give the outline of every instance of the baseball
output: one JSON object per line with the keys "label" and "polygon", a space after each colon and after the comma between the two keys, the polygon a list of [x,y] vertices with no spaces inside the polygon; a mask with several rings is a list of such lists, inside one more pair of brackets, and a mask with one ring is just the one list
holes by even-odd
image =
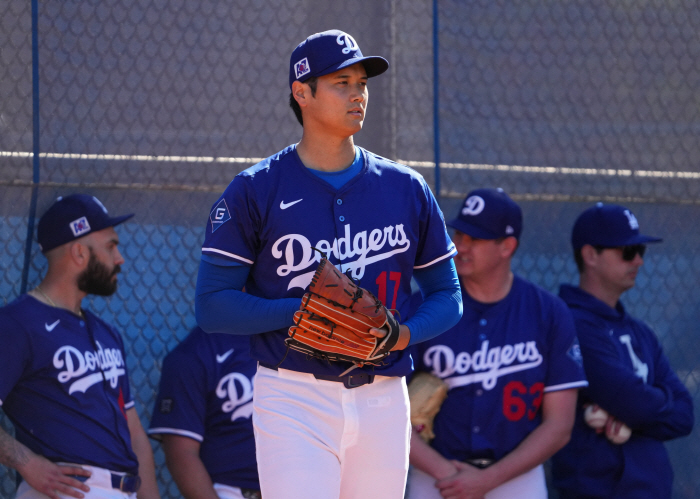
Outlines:
{"label": "baseball", "polygon": [[584,415],[584,420],[591,428],[598,429],[605,427],[608,418],[608,414],[605,410],[598,406],[594,404],[588,406],[585,410]]}
{"label": "baseball", "polygon": [[606,436],[610,442],[619,445],[624,443],[628,441],[632,433],[630,428],[625,424],[617,420],[610,426],[610,430],[606,432]]}

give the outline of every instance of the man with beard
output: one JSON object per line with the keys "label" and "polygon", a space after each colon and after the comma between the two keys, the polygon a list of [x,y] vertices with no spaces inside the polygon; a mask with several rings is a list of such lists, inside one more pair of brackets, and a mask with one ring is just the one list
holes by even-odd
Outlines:
{"label": "man with beard", "polygon": [[99,200],[93,196],[74,194],[57,200],[39,220],[37,236],[39,244],[48,261],[48,271],[39,285],[0,310],[0,404],[15,427],[15,439],[0,428],[0,463],[17,471],[22,479],[16,494],[17,499],[62,498],[69,497],[93,499],[146,499],[159,498],[152,449],[139,419],[130,391],[123,341],[117,330],[80,305],[88,294],[109,296],[117,290],[117,275],[124,260],[118,249],[119,239],[114,227],[132,217],[128,215],[112,218]]}

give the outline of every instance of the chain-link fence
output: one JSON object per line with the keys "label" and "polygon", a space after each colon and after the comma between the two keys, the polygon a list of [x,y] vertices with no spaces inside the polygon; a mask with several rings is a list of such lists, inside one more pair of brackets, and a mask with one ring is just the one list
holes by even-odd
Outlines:
{"label": "chain-link fence", "polygon": [[[622,297],[631,312],[649,323],[658,334],[673,365],[690,390],[698,408],[700,349],[695,335],[700,312],[698,231],[700,176],[700,6],[689,0],[438,1],[398,0],[335,3],[318,0],[145,1],[6,0],[0,4],[0,244],[0,306],[38,283],[46,267],[29,228],[57,195],[80,191],[97,195],[113,213],[135,212],[138,216],[119,228],[125,260],[118,293],[110,299],[91,299],[87,305],[123,332],[139,415],[148,426],[163,357],[193,326],[193,293],[204,226],[210,206],[237,171],[299,139],[301,131],[287,105],[288,56],[294,46],[311,33],[334,27],[351,32],[366,54],[384,54],[392,63],[389,73],[371,81],[368,119],[356,142],[380,154],[409,163],[439,188],[444,210],[450,217],[467,191],[480,186],[501,186],[521,202],[525,216],[524,236],[514,264],[518,273],[555,292],[560,282],[575,282],[577,277],[567,240],[575,216],[596,199],[616,201],[633,208],[645,232],[662,236],[665,242],[650,248],[636,288]],[[700,429],[689,437],[668,443],[676,473],[675,498],[700,497],[700,479],[695,469],[700,456]],[[166,498],[180,497],[155,443],[160,489]],[[15,473],[0,467],[0,498],[13,496]],[[434,166],[436,159],[442,164],[437,178]]]}

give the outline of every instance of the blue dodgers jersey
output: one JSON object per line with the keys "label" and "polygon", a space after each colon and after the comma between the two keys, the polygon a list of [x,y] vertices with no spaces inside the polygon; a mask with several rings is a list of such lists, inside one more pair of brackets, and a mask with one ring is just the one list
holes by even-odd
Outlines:
{"label": "blue dodgers jersey", "polygon": [[[352,277],[381,300],[388,308],[398,310],[402,321],[407,319],[413,269],[427,267],[451,257],[456,251],[447,233],[443,216],[429,188],[421,176],[409,168],[382,158],[360,148],[364,164],[361,173],[337,190],[303,166],[293,145],[238,175],[212,208],[202,250],[204,254],[223,256],[251,267],[245,288],[248,293],[264,298],[302,298],[322,256],[315,248],[326,254],[331,262],[344,272],[349,271]],[[284,340],[289,335],[286,329],[251,336],[252,355],[262,362],[297,371],[337,376],[351,365],[345,362],[327,363],[286,348]],[[388,376],[402,376],[411,372],[411,358],[406,352],[394,352],[387,358],[384,366],[364,369]]]}
{"label": "blue dodgers jersey", "polygon": [[[620,302],[614,309],[578,287],[562,285],[559,294],[572,311],[581,345],[589,387],[580,392],[577,415],[570,442],[552,458],[553,485],[561,491],[562,497],[596,497],[628,499],[668,499],[672,497],[673,469],[663,441],[685,436],[692,431],[694,421],[692,397],[685,386],[672,369],[655,334],[647,325],[628,314]],[[615,445],[586,425],[583,416],[583,404],[594,402],[632,428],[632,437],[624,445]]]}
{"label": "blue dodgers jersey", "polygon": [[259,489],[252,419],[253,379],[258,363],[249,356],[249,337],[224,334],[209,334],[196,327],[189,335],[166,356],[163,363],[159,390],[148,434],[157,438],[162,434],[175,434],[191,438],[201,443],[200,457],[213,482],[234,487]]}
{"label": "blue dodgers jersey", "polygon": [[499,459],[510,452],[541,423],[541,406],[545,392],[585,387],[587,383],[571,314],[562,300],[515,275],[511,291],[503,300],[494,304],[478,303],[462,290],[464,313],[458,324],[438,337],[413,347],[416,371],[427,371],[445,380],[449,386],[448,395],[435,419],[434,430],[436,437],[430,444],[445,457],[462,461],[473,458]]}
{"label": "blue dodgers jersey", "polygon": [[133,452],[125,411],[134,406],[131,396],[122,338],[116,330],[87,310],[83,319],[66,310],[45,305],[29,295],[23,295],[0,310],[0,400],[4,411],[15,426],[15,438],[34,452],[50,460],[83,464],[132,473],[138,473],[137,458]]}

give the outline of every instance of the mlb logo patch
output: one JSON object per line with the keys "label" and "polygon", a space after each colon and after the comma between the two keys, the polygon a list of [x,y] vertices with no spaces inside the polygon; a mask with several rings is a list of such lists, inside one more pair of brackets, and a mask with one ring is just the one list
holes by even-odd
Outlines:
{"label": "mlb logo patch", "polygon": [[76,237],[80,236],[90,231],[91,228],[85,216],[71,222],[70,227],[73,234]]}
{"label": "mlb logo patch", "polygon": [[307,58],[306,57],[296,63],[294,67],[295,68],[296,80],[307,74],[311,71]]}
{"label": "mlb logo patch", "polygon": [[210,214],[210,220],[212,227],[212,233],[216,231],[221,225],[231,219],[231,215],[224,199],[221,199],[213,209]]}

